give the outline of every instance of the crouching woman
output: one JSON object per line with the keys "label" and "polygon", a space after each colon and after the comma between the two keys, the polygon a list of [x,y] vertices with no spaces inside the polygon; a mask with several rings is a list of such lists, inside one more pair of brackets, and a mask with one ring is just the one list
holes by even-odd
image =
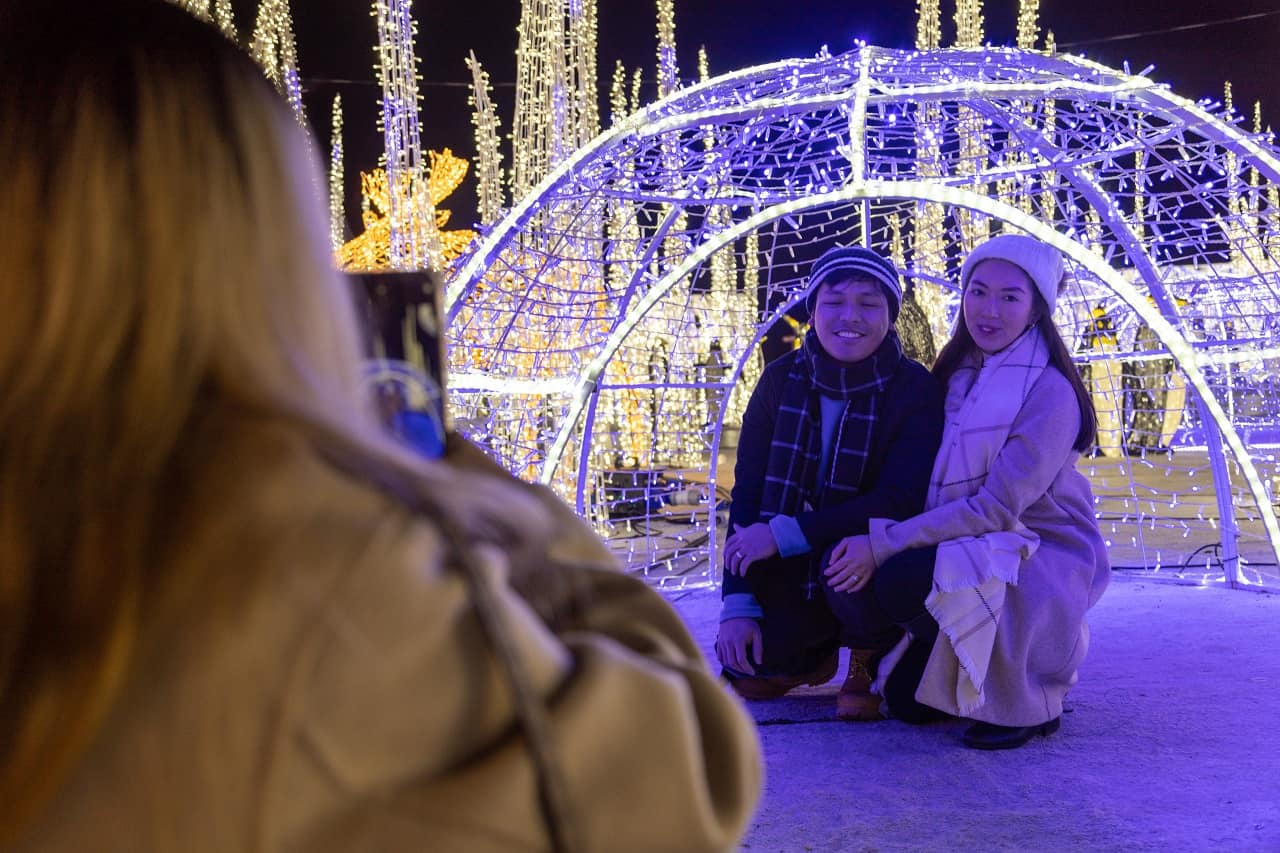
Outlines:
{"label": "crouching woman", "polygon": [[1062,257],[1054,248],[1024,235],[1001,235],[977,247],[962,266],[962,320],[932,370],[946,386],[946,425],[923,513],[904,521],[873,519],[868,534],[845,539],[834,550],[824,576],[837,592],[874,588],[876,600],[908,633],[881,666],[877,681],[892,715],[916,723],[942,712],[975,720],[963,737],[967,746],[985,749],[1013,748],[1058,730],[1063,701],[1089,644],[1085,612],[1098,600],[1108,582],[1109,560],[1096,522],[1090,485],[1076,469],[1077,458],[1095,440],[1095,412],[1051,317],[1064,273]]}

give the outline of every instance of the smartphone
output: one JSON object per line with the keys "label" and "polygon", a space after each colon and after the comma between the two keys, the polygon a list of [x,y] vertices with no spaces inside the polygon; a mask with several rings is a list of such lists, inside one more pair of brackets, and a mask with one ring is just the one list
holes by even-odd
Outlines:
{"label": "smartphone", "polygon": [[365,360],[364,379],[382,420],[391,433],[422,455],[433,459],[443,455],[448,423],[446,403],[444,320],[440,280],[430,271],[345,272],[362,328]]}

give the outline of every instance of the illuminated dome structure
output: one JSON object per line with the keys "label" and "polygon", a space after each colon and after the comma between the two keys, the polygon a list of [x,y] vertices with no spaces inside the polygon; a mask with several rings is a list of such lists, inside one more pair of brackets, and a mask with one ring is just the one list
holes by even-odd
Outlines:
{"label": "illuminated dome structure", "polygon": [[1243,131],[1229,115],[1179,97],[1158,83],[1072,56],[1009,48],[908,51],[863,47],[848,53],[750,68],[682,89],[615,125],[565,160],[472,247],[449,286],[452,406],[459,426],[520,474],[552,484],[606,535],[625,561],[663,587],[716,582],[717,503],[725,499],[735,428],[761,363],[760,342],[798,304],[808,263],[832,244],[865,244],[894,256],[914,289],[899,324],[912,350],[926,361],[945,339],[955,308],[956,272],[966,250],[994,233],[1016,231],[1047,241],[1064,252],[1074,281],[1056,316],[1088,377],[1100,412],[1099,449],[1080,463],[1098,495],[1097,511],[1116,564],[1199,581],[1280,588],[1280,533],[1272,504],[1273,442],[1280,441],[1276,370],[1280,362],[1280,225],[1276,222],[1280,159],[1260,134]]}

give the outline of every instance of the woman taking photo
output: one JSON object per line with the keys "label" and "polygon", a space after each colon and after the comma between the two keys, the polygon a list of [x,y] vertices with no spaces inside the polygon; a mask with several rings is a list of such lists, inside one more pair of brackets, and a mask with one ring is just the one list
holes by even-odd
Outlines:
{"label": "woman taking photo", "polygon": [[0,92],[0,157],[9,175],[0,191],[0,706],[0,849],[7,851],[298,851],[441,850],[714,851],[735,849],[760,791],[759,757],[751,721],[711,672],[672,608],[641,582],[618,572],[602,543],[547,490],[519,483],[456,438],[442,460],[424,460],[386,434],[361,384],[358,332],[346,284],[333,269],[314,150],[260,69],[212,27],[159,0],[35,4],[0,0],[0,51],[8,76]]}
{"label": "woman taking photo", "polygon": [[1000,235],[979,246],[965,261],[961,270],[962,314],[953,337],[940,354],[932,372],[946,385],[946,425],[923,513],[902,522],[873,518],[868,535],[846,538],[835,549],[824,574],[833,590],[850,591],[873,586],[878,602],[909,632],[880,666],[877,682],[892,715],[918,723],[944,713],[976,720],[963,736],[967,746],[984,749],[1013,748],[1058,730],[1062,704],[1089,643],[1084,614],[1099,598],[1108,582],[1109,560],[1096,522],[1090,485],[1076,469],[1077,458],[1094,443],[1095,419],[1092,404],[1051,317],[1064,275],[1063,257],[1053,248],[1024,235]]}

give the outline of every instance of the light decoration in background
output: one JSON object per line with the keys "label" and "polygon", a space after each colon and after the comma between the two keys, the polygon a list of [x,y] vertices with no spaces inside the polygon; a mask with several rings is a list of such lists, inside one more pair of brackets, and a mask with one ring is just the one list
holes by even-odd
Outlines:
{"label": "light decoration in background", "polygon": [[[926,316],[935,341],[944,341],[948,335],[953,303],[953,293],[945,284],[947,261],[945,210],[941,205],[919,202],[913,218],[914,226],[911,231],[913,253],[912,266],[903,265],[912,281],[915,300]],[[927,101],[919,105],[915,132],[916,174],[926,178],[942,178],[944,166],[940,146],[942,135],[942,111],[937,103]],[[940,0],[918,0],[916,48],[922,51],[935,51],[941,48],[941,19]]]}
{"label": "light decoration in background", "polygon": [[956,35],[954,46],[963,49],[981,48],[984,37],[984,31],[983,0],[956,0],[956,9],[954,18],[956,26]]}
{"label": "light decoration in background", "polygon": [[931,50],[942,46],[940,0],[917,0],[917,24],[916,47],[922,50]]}
{"label": "light decoration in background", "polygon": [[583,145],[600,131],[598,79],[598,14],[596,0],[568,0],[568,20],[569,54],[573,60],[571,65],[573,89],[579,102],[576,112],[578,119],[578,137]]}
{"label": "light decoration in background", "polygon": [[206,22],[211,20],[210,15],[210,0],[176,0],[176,4],[183,8],[197,18]]}
{"label": "light decoration in background", "polygon": [[657,57],[657,91],[659,99],[665,97],[677,88],[679,81],[679,73],[676,52],[675,29],[674,0],[657,0],[657,34],[658,38]]}
{"label": "light decoration in background", "polygon": [[[336,254],[337,265],[344,270],[370,271],[400,269],[392,253],[393,238],[391,213],[393,188],[385,170],[377,169],[370,173],[361,172],[362,220],[365,231],[339,247]],[[436,218],[435,222],[442,260],[447,263],[457,257],[475,237],[475,232],[466,229],[446,231],[442,230],[450,218],[450,211],[439,209],[439,204],[455,191],[462,182],[468,169],[468,162],[453,155],[449,148],[441,152],[429,151],[429,164],[425,189]]]}
{"label": "light decoration in background", "polygon": [[[290,9],[287,0],[264,0],[259,7],[255,25],[249,45],[249,53],[263,69],[267,77],[288,102],[299,124],[306,128],[307,121],[302,101],[297,52]],[[205,7],[207,16],[207,1]]]}
{"label": "light decoration in background", "polygon": [[[645,222],[676,208],[639,206],[620,195],[575,209],[567,207],[539,226],[573,248],[560,257],[549,255],[541,238],[514,241],[478,288],[485,297],[456,306],[451,324],[451,397],[455,422],[492,449],[515,473],[534,479],[546,471],[553,484],[597,522],[607,523],[608,512],[593,513],[571,466],[557,479],[538,463],[554,433],[554,413],[577,388],[563,380],[581,367],[575,337],[605,335],[624,313],[618,309],[642,297],[643,263],[609,261],[627,259],[644,238]],[[687,324],[683,311],[654,311],[631,337],[623,351],[597,374],[598,393],[590,399],[590,440],[565,435],[563,447],[598,476],[592,490],[634,490],[638,470],[700,468],[719,433],[709,430],[723,412],[736,424],[761,365],[758,357],[748,364],[742,390],[725,401],[719,387],[732,379],[720,353],[744,346],[757,332],[751,323],[726,332],[720,321],[725,316],[755,316],[759,276],[757,240],[751,236],[746,257],[729,249],[716,257],[706,282],[681,281],[681,292],[699,319]],[[517,60],[516,112],[513,119],[511,192],[517,200],[599,132],[596,86],[595,3],[531,2],[523,4]],[[658,90],[673,90],[677,84],[673,3],[658,10]],[[641,69],[630,77],[620,62],[614,69],[608,104],[615,125],[639,108]],[[484,161],[481,129],[497,125],[487,108],[487,83],[473,57],[473,106],[482,174]],[[688,251],[679,240],[663,244],[653,263],[668,264]],[[529,277],[537,282],[533,293],[513,295],[506,291]],[[563,314],[568,306],[574,319],[558,331],[547,319]],[[703,158],[716,158],[713,134],[703,138]],[[482,187],[482,224],[494,224],[483,211],[494,209]],[[511,368],[526,374],[524,379],[502,378]],[[678,140],[667,146],[668,157],[679,152]],[[678,214],[671,227],[683,230]],[[729,216],[717,214],[723,228]],[[576,309],[565,300],[582,300]],[[672,376],[696,381],[672,382]]]}
{"label": "light decoration in background", "polygon": [[389,228],[389,262],[392,269],[409,270],[443,267],[443,249],[433,202],[428,186],[427,163],[420,140],[420,77],[414,45],[417,27],[411,13],[412,0],[375,0],[372,15],[376,21],[378,37],[376,69],[382,89],[382,97],[379,124],[384,136],[384,163],[387,188],[387,224]]}
{"label": "light decoration in background", "polygon": [[[490,425],[489,446],[514,448],[537,443],[543,425],[546,397],[567,386],[560,378],[570,365],[563,355],[553,352],[565,344],[548,335],[543,314],[556,311],[563,294],[590,292],[598,308],[584,323],[602,315],[606,289],[599,262],[586,254],[585,246],[598,241],[604,223],[594,209],[561,213],[546,225],[575,238],[584,248],[563,259],[549,259],[536,242],[523,242],[509,246],[503,261],[537,279],[539,308],[532,310],[533,300],[508,298],[505,293],[508,277],[497,271],[480,288],[494,296],[481,312],[464,308],[449,349],[451,400],[455,421],[463,427],[482,421]],[[521,197],[553,167],[599,132],[599,118],[596,58],[596,6],[594,0],[528,0],[523,4],[518,34],[515,109],[512,125],[512,162],[507,177],[512,198]],[[472,104],[477,143],[478,207],[482,227],[493,223],[504,208],[497,116],[491,102],[488,79],[474,55],[467,61],[473,77]],[[528,378],[510,385],[498,384],[512,392],[509,396],[494,394],[493,350],[506,347]],[[532,478],[537,471],[520,462],[516,452],[502,457],[516,473]],[[534,354],[549,353],[544,363]]]}
{"label": "light decoration in background", "polygon": [[[1255,165],[1249,168],[1249,187],[1246,193],[1247,205],[1247,216],[1245,217],[1244,228],[1246,234],[1257,233],[1260,226],[1259,209],[1261,198],[1259,191],[1260,175]],[[1246,240],[1245,248],[1250,261],[1256,265],[1265,264],[1265,251],[1260,242]],[[1253,132],[1255,136],[1262,136],[1261,102],[1255,102],[1253,117]]]}
{"label": "light decoration in background", "polygon": [[[959,176],[977,176],[989,170],[983,160],[993,153],[999,156],[1000,150],[987,143],[984,133],[984,120],[973,105],[960,101],[955,105],[959,115],[956,127],[959,144],[959,155],[955,163]],[[955,48],[981,51],[984,38],[984,18],[982,12],[983,0],[956,0],[955,18],[956,30]],[[962,252],[968,252],[989,236],[987,224],[982,217],[969,210],[955,211],[959,222],[959,247]]]}
{"label": "light decoration in background", "polygon": [[[588,144],[548,165],[460,261],[449,287],[453,368],[462,378],[458,423],[515,470],[560,488],[598,526],[626,562],[662,587],[715,583],[721,441],[737,426],[732,404],[758,357],[759,338],[800,299],[809,263],[830,245],[862,242],[900,257],[918,287],[930,283],[949,322],[962,246],[998,231],[1021,231],[1051,242],[1067,256],[1073,279],[1057,318],[1089,377],[1116,375],[1118,383],[1094,382],[1095,400],[1116,417],[1104,454],[1079,463],[1094,484],[1098,515],[1117,566],[1149,566],[1157,573],[1280,589],[1280,532],[1270,498],[1278,467],[1270,443],[1280,440],[1280,368],[1279,159],[1269,138],[1145,78],[1056,52],[1050,35],[1045,50],[981,47],[981,3],[962,3],[957,22],[969,48],[940,48],[937,2],[920,0],[919,51],[870,48],[752,67],[683,87],[639,112],[626,97],[626,69],[615,70],[610,102],[615,124]],[[1018,39],[1033,46],[1037,3],[1023,2]],[[1103,333],[1116,341],[1110,349],[1093,345]]]}
{"label": "light decoration in background", "polygon": [[1039,0],[1020,0],[1016,29],[1016,44],[1020,49],[1033,50],[1039,37]]}
{"label": "light decoration in background", "polygon": [[596,68],[596,0],[524,0],[518,33],[516,98],[512,141],[511,198],[520,198],[566,156],[599,132]]}
{"label": "light decoration in background", "polygon": [[234,20],[234,16],[230,0],[216,0],[214,8],[214,20],[221,31],[232,41],[238,41],[238,35]]}
{"label": "light decoration in background", "polygon": [[626,70],[620,59],[616,62],[610,90],[610,123],[615,125],[626,117],[629,113],[626,91]]}
{"label": "light decoration in background", "polygon": [[631,83],[629,107],[629,113],[635,113],[642,107],[640,96],[641,88],[643,80],[643,73],[642,69],[638,68],[634,70]]}
{"label": "light decoration in background", "polygon": [[500,120],[492,103],[489,77],[471,51],[466,62],[473,76],[473,91],[469,98],[473,111],[473,123],[476,147],[477,215],[481,223],[494,223],[500,216],[503,206],[502,188],[503,184],[502,158],[500,146]]}
{"label": "light decoration in background", "polygon": [[343,134],[343,116],[341,94],[334,96],[331,114],[330,152],[329,163],[329,202],[331,247],[336,253],[343,245],[345,233],[345,164]]}

